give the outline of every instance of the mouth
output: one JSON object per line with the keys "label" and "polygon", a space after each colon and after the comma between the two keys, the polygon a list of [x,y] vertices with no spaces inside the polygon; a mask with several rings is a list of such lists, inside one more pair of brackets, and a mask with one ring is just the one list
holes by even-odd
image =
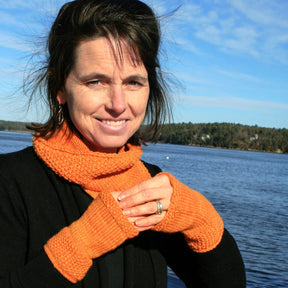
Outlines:
{"label": "mouth", "polygon": [[104,124],[116,127],[116,126],[120,126],[126,123],[126,120],[120,120],[116,121],[110,120],[102,120],[101,122]]}

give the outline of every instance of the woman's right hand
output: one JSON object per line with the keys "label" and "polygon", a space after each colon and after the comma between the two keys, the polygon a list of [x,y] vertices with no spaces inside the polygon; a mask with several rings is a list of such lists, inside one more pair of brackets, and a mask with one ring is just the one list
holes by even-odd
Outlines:
{"label": "woman's right hand", "polygon": [[[139,232],[151,229],[163,220],[169,208],[171,201],[171,197],[173,192],[173,188],[167,175],[161,174],[142,182],[122,192],[114,192],[113,196],[117,201],[124,214],[135,227]],[[163,209],[161,213],[157,214],[158,208],[158,200],[161,204]]]}

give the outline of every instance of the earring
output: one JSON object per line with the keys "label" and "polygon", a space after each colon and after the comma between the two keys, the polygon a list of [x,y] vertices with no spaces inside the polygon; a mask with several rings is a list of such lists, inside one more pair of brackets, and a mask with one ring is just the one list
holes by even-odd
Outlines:
{"label": "earring", "polygon": [[63,124],[64,120],[64,116],[62,106],[59,102],[58,106],[58,110],[57,114],[58,124],[59,126]]}

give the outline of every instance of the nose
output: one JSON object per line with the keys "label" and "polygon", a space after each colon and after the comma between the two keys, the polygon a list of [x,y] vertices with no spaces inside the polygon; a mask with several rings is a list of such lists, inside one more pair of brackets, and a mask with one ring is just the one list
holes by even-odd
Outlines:
{"label": "nose", "polygon": [[123,88],[121,84],[113,84],[112,86],[111,84],[110,91],[109,100],[106,106],[107,111],[112,115],[115,116],[117,116],[123,113],[127,108],[127,103],[124,91],[123,92]]}

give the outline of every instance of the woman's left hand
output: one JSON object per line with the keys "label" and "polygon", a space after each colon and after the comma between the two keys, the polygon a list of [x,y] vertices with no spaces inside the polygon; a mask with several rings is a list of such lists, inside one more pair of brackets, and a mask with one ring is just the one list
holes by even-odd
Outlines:
{"label": "woman's left hand", "polygon": [[[124,214],[128,217],[129,221],[133,223],[139,232],[151,229],[161,221],[165,216],[170,205],[170,202],[173,191],[173,187],[172,187],[169,179],[166,175],[160,174],[150,179],[140,183],[120,193],[117,197],[118,203]],[[159,207],[158,200],[163,209],[161,213],[157,213],[161,207]]]}

